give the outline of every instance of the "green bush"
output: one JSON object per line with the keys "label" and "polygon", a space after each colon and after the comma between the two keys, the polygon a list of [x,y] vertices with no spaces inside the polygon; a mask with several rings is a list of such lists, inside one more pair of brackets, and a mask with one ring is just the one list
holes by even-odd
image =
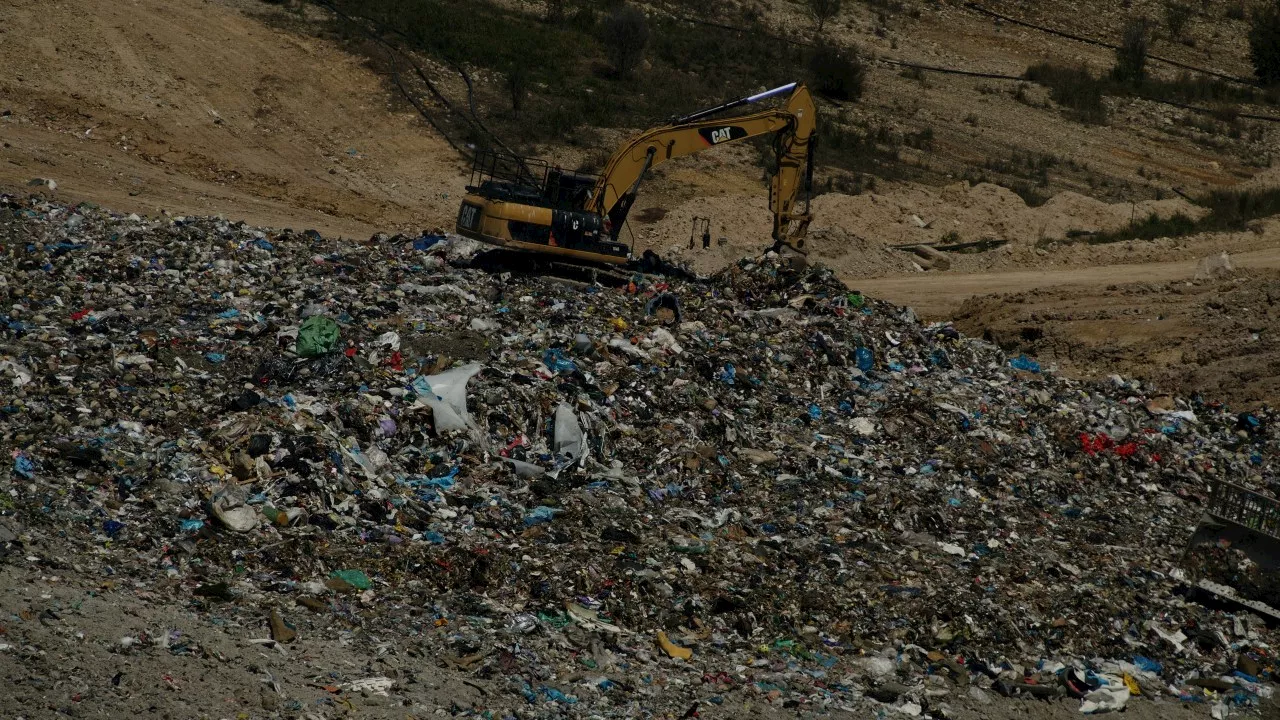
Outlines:
{"label": "green bush", "polygon": [[1145,69],[1149,43],[1148,36],[1148,22],[1144,19],[1132,20],[1126,25],[1120,46],[1115,51],[1116,61],[1111,74],[1118,81],[1139,85],[1145,80],[1146,74]]}
{"label": "green bush", "polygon": [[1271,2],[1255,11],[1251,21],[1251,26],[1248,38],[1250,47],[1250,58],[1255,69],[1255,74],[1264,85],[1273,86],[1280,85],[1280,0],[1271,0]]}
{"label": "green bush", "polygon": [[806,0],[806,4],[810,13],[815,20],[817,32],[821,33],[826,22],[838,15],[841,9],[841,0]]}
{"label": "green bush", "polygon": [[1068,109],[1070,116],[1082,122],[1092,124],[1102,124],[1106,122],[1106,109],[1103,103],[1103,84],[1083,66],[1072,68],[1045,63],[1030,66],[1026,72],[1026,79],[1049,88],[1050,97],[1061,106]]}
{"label": "green bush", "polygon": [[601,25],[601,39],[615,72],[621,77],[630,77],[643,59],[643,53],[649,41],[650,33],[648,23],[643,11],[637,7],[629,5],[620,5],[606,16]]}
{"label": "green bush", "polygon": [[1154,214],[1139,222],[1116,231],[1097,234],[1089,239],[1089,243],[1100,244],[1136,239],[1143,240],[1190,235],[1199,232],[1240,230],[1245,228],[1248,222],[1260,218],[1280,215],[1280,187],[1255,189],[1229,189],[1213,191],[1196,202],[1210,211],[1199,220],[1194,220],[1180,213],[1168,218],[1161,218]]}
{"label": "green bush", "polygon": [[866,69],[854,48],[843,50],[832,43],[823,43],[814,49],[809,59],[809,75],[815,92],[829,98],[846,101],[856,101],[861,97],[865,83]]}
{"label": "green bush", "polygon": [[1171,38],[1176,39],[1181,38],[1192,17],[1193,12],[1190,6],[1175,2],[1171,0],[1163,5],[1165,26],[1169,32]]}
{"label": "green bush", "polygon": [[1214,190],[1201,203],[1210,209],[1209,217],[1219,229],[1241,229],[1250,220],[1280,214],[1280,188],[1266,188],[1255,190]]}

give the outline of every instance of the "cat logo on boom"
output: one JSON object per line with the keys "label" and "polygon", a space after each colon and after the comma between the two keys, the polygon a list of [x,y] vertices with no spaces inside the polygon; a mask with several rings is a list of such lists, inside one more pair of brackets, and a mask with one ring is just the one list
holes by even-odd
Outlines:
{"label": "cat logo on boom", "polygon": [[713,146],[724,143],[741,139],[748,135],[746,129],[740,126],[732,125],[726,126],[718,126],[699,128],[698,133],[708,145]]}

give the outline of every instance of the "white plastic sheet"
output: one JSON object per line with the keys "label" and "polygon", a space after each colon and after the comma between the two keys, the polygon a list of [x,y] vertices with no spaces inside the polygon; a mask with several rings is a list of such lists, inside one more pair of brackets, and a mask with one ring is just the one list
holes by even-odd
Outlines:
{"label": "white plastic sheet", "polygon": [[1105,676],[1109,684],[1090,692],[1083,699],[1080,709],[1083,714],[1092,714],[1124,710],[1130,698],[1130,691],[1121,677]]}
{"label": "white plastic sheet", "polygon": [[420,397],[418,401],[432,408],[435,426],[438,432],[445,432],[463,430],[473,426],[466,403],[466,390],[468,381],[483,369],[482,364],[472,363],[437,374],[418,378],[413,384]]}
{"label": "white plastic sheet", "polygon": [[567,455],[573,460],[579,459],[583,452],[584,436],[576,414],[569,405],[562,403],[557,407],[554,420],[554,453]]}

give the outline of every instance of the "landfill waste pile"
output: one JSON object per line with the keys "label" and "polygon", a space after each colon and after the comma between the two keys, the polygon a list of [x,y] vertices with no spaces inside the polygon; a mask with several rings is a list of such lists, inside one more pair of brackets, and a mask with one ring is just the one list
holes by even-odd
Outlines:
{"label": "landfill waste pile", "polygon": [[[743,707],[943,718],[1008,697],[1075,702],[1083,712],[1121,710],[1139,703],[1207,703],[1216,718],[1254,714],[1271,696],[1275,635],[1255,614],[1191,602],[1177,563],[1215,478],[1273,495],[1277,436],[1269,411],[1242,417],[1214,404],[1147,395],[1134,382],[1083,384],[844,287],[830,271],[766,253],[701,282],[638,275],[622,289],[466,268],[476,246],[455,236],[379,237],[357,242],[206,218],[120,216],[95,207],[0,195],[0,433],[8,469],[0,474],[0,566],[54,567],[141,588],[211,619],[259,629],[265,648],[344,630],[371,654],[409,656],[422,667],[449,666],[487,688],[483,701],[448,709],[460,717],[746,717]],[[328,704],[281,697],[281,716],[334,717],[346,693],[402,693],[404,679],[343,672],[321,682]],[[27,622],[5,609],[0,659],[20,657]],[[173,653],[173,637],[143,639],[141,652]],[[435,707],[402,707],[396,717],[434,715]]]}

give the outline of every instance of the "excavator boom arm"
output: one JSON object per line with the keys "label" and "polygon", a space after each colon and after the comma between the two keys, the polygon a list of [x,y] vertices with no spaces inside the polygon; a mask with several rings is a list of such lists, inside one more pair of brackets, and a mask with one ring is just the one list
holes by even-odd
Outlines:
{"label": "excavator boom arm", "polygon": [[[763,135],[775,134],[778,167],[771,184],[770,208],[774,215],[773,237],[776,245],[785,244],[802,251],[809,218],[808,206],[801,212],[795,204],[800,186],[809,182],[816,115],[811,96],[802,84],[792,84],[678,119],[667,125],[646,131],[621,148],[610,158],[592,194],[589,209],[610,219],[615,237],[630,208],[641,180],[652,167],[663,162],[719,146]],[[733,117],[711,118],[706,116],[776,95],[792,89],[785,104],[777,108]]]}

